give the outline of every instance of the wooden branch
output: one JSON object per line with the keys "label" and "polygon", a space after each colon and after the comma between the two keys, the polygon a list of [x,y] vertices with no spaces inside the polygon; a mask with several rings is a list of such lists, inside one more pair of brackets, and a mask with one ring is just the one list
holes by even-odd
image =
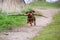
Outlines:
{"label": "wooden branch", "polygon": [[[7,15],[10,16],[28,16],[28,14],[16,14],[14,15]],[[36,16],[41,16],[47,18],[49,18],[40,14],[32,14]]]}
{"label": "wooden branch", "polygon": [[25,14],[16,14],[14,15],[7,15],[10,16],[28,16]]}
{"label": "wooden branch", "polygon": [[33,14],[37,16],[41,16],[46,18],[49,18],[45,16],[40,14]]}

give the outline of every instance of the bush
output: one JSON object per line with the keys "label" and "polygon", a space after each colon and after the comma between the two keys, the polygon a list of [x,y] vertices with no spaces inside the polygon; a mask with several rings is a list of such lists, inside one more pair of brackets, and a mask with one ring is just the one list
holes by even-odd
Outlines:
{"label": "bush", "polygon": [[26,17],[24,16],[8,16],[6,12],[0,12],[0,31],[4,31],[5,29],[5,31],[15,27],[22,26],[26,24]]}
{"label": "bush", "polygon": [[30,4],[28,5],[31,7],[49,7],[60,8],[60,2],[55,2],[51,3],[39,1],[40,2],[33,2]]}

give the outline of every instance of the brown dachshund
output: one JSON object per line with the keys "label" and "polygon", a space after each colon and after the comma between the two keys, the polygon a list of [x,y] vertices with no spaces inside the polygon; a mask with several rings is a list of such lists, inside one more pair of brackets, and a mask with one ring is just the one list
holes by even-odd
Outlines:
{"label": "brown dachshund", "polygon": [[37,16],[41,16],[46,18],[48,18],[40,14],[34,14],[36,12],[33,10],[29,10],[31,11],[26,12],[25,16],[26,14],[28,16],[27,21],[27,23],[30,23],[31,27],[33,22],[35,26],[36,24],[36,20],[35,15]]}
{"label": "brown dachshund", "polygon": [[31,27],[33,22],[35,26],[36,24],[36,20],[34,15],[35,11],[31,10],[27,12],[25,13],[27,14],[23,14],[28,16],[27,19],[27,23],[30,23]]}

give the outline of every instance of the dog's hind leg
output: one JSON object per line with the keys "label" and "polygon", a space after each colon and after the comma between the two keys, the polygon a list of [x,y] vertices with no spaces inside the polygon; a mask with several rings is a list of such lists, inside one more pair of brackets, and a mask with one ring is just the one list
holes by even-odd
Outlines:
{"label": "dog's hind leg", "polygon": [[34,26],[36,26],[36,20],[34,16],[33,23],[34,21]]}
{"label": "dog's hind leg", "polygon": [[36,21],[34,21],[34,26],[36,26]]}

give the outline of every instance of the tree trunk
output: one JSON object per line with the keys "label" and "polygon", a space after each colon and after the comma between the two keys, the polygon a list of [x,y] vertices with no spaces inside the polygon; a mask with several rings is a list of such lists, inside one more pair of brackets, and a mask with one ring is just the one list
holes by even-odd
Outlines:
{"label": "tree trunk", "polygon": [[23,5],[20,4],[24,2],[21,0],[0,0],[0,9],[2,9],[4,11],[20,11],[21,10],[21,6]]}

